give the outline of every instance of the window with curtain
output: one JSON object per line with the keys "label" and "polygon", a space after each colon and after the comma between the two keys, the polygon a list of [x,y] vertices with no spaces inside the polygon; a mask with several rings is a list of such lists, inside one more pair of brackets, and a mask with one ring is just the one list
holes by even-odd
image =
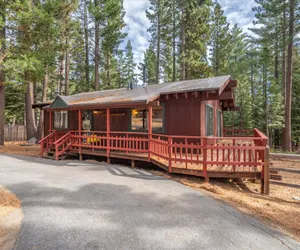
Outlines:
{"label": "window with curtain", "polygon": [[54,114],[53,128],[56,129],[68,129],[68,111],[55,111]]}
{"label": "window with curtain", "polygon": [[213,108],[212,106],[207,104],[206,107],[206,136],[213,136]]}

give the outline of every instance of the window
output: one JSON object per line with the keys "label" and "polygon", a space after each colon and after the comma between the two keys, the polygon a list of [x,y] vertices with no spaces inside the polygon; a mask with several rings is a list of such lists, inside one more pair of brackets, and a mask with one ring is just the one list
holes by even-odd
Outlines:
{"label": "window", "polygon": [[165,131],[164,126],[164,113],[165,107],[163,103],[162,106],[157,107],[153,107],[152,116],[152,131],[156,133],[163,133]]}
{"label": "window", "polygon": [[54,124],[53,128],[56,129],[67,129],[68,127],[68,111],[55,111],[54,114]]}
{"label": "window", "polygon": [[[131,130],[138,131],[147,131],[148,129],[148,110],[146,109],[132,109],[131,112]],[[164,105],[157,107],[153,107],[152,116],[152,131],[156,133],[163,133],[165,129],[164,128],[164,114],[165,106]]]}
{"label": "window", "polygon": [[220,137],[222,136],[222,112],[223,111],[219,110],[217,112],[217,119],[218,125],[217,130],[218,128],[217,132],[217,136]]}
{"label": "window", "polygon": [[213,107],[210,105],[206,105],[206,136],[213,136],[213,125],[214,127],[213,122]]}
{"label": "window", "polygon": [[147,130],[147,113],[148,113],[146,109],[132,109],[131,112],[131,130],[139,131],[143,130]]}
{"label": "window", "polygon": [[82,129],[85,130],[91,130],[92,128],[92,112],[90,111],[83,111],[82,114]]}

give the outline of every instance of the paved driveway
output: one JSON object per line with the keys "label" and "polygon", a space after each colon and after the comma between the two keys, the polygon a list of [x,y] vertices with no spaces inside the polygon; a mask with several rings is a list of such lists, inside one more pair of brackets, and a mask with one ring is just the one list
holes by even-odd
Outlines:
{"label": "paved driveway", "polygon": [[64,161],[56,162],[51,160],[19,156],[0,155],[0,182],[18,196],[22,201],[22,208],[25,215],[15,249],[112,249],[253,249],[300,249],[300,244],[274,231],[255,220],[241,213],[229,206],[213,199],[190,188],[169,180],[151,175],[145,171],[132,169],[120,166],[72,161]]}

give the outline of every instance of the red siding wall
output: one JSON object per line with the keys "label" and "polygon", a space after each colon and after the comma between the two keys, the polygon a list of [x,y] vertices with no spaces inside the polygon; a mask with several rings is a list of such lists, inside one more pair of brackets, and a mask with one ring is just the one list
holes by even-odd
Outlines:
{"label": "red siding wall", "polygon": [[71,110],[69,111],[68,112],[68,126],[70,130],[78,130],[78,111],[76,110]]}
{"label": "red siding wall", "polygon": [[[177,99],[173,96],[170,96],[168,100],[162,98],[161,102],[165,104],[166,109],[165,112],[165,122],[166,134],[173,135],[201,136],[205,136],[206,129],[205,122],[205,104],[211,104],[214,108],[214,136],[217,136],[217,109],[222,110],[222,108],[219,101],[201,101],[201,96],[196,97],[189,94],[187,98],[181,94]],[[130,109],[111,109],[111,131],[129,131],[130,115]],[[94,114],[94,131],[106,131],[106,116]],[[74,110],[68,111],[69,129],[76,130],[78,129],[78,111]],[[49,112],[45,111],[45,121],[44,125],[45,137],[48,133],[49,129]],[[112,115],[114,114],[126,113],[123,115]],[[101,111],[105,113],[105,109]],[[222,123],[222,130],[223,128],[223,121]]]}
{"label": "red siding wall", "polygon": [[195,136],[200,135],[200,116],[201,112],[200,99],[199,97],[197,98],[189,96],[186,98],[183,96],[178,97],[178,99],[172,96],[167,100],[165,100],[166,112],[165,110],[166,133],[170,135],[182,135]]}
{"label": "red siding wall", "polygon": [[43,111],[44,113],[44,137],[48,135],[49,133],[50,126],[49,128],[49,122],[50,116],[48,111]]}
{"label": "red siding wall", "polygon": [[160,100],[166,104],[166,133],[170,135],[204,136],[206,135],[206,116],[205,114],[206,110],[205,105],[209,104],[214,107],[214,136],[217,136],[217,109],[222,110],[220,103],[220,101],[216,100],[205,101],[201,101],[201,96],[195,97],[194,95],[188,94],[187,98],[181,94],[176,100],[175,96],[170,96],[168,100],[164,99]]}
{"label": "red siding wall", "polygon": [[[111,114],[111,131],[128,131],[129,129],[129,120],[130,118],[129,109],[112,109],[110,110]],[[106,131],[106,115],[94,114],[94,130],[97,131]],[[105,114],[106,110],[100,110]],[[115,114],[120,114],[118,115]]]}

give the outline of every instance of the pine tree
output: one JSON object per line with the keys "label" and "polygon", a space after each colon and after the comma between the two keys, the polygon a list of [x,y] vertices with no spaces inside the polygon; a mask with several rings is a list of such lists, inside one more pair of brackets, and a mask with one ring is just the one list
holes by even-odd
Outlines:
{"label": "pine tree", "polygon": [[101,47],[103,51],[104,64],[103,68],[104,70],[104,74],[102,74],[102,78],[105,88],[112,88],[112,81],[115,81],[112,76],[111,61],[116,59],[118,48],[120,44],[126,36],[128,34],[122,33],[122,29],[125,27],[124,18],[125,13],[123,6],[123,0],[114,1],[116,0],[108,0],[104,2],[103,8],[103,12],[105,17],[102,24],[101,33],[102,40]]}
{"label": "pine tree", "polygon": [[5,88],[4,83],[5,79],[3,63],[5,55],[6,34],[6,2],[3,0],[1,0],[0,5],[0,14],[1,18],[0,23],[0,45],[1,43],[0,52],[1,52],[0,59],[0,110],[0,146],[4,146],[4,135],[5,115]]}
{"label": "pine tree", "polygon": [[127,83],[132,82],[130,81],[135,82],[136,75],[135,72],[136,63],[134,62],[132,48],[131,42],[129,39],[125,48],[125,74]]}
{"label": "pine tree", "polygon": [[210,27],[209,20],[210,22],[210,11],[211,1],[209,0],[200,1],[194,0],[187,0],[189,1],[184,1],[181,18],[182,19],[181,50],[182,63],[181,65],[182,79],[191,79],[207,77],[211,71],[208,66],[207,53],[207,45],[209,41]]}
{"label": "pine tree", "polygon": [[156,56],[156,60],[155,65],[156,63],[155,76],[155,83],[158,84],[160,80],[161,69],[160,68],[161,47],[161,25],[162,27],[161,19],[163,11],[162,9],[164,5],[164,0],[150,0],[150,6],[149,10],[146,11],[146,15],[148,19],[149,19],[151,23],[151,27],[148,29],[148,33],[149,31],[151,35],[151,40],[150,42],[154,49],[155,47]]}
{"label": "pine tree", "polygon": [[143,63],[139,65],[140,76],[140,80],[143,81],[144,79],[144,66],[145,68],[145,78],[146,82],[144,83],[148,84],[153,85],[151,84],[156,84],[156,55],[153,48],[151,44],[150,45],[149,47],[144,54],[144,56]]}
{"label": "pine tree", "polygon": [[231,40],[229,30],[229,24],[227,21],[223,11],[220,4],[217,1],[214,5],[214,9],[212,18],[212,22],[211,45],[212,46],[211,53],[211,58],[214,76],[224,75],[228,73],[228,60],[229,48]]}

